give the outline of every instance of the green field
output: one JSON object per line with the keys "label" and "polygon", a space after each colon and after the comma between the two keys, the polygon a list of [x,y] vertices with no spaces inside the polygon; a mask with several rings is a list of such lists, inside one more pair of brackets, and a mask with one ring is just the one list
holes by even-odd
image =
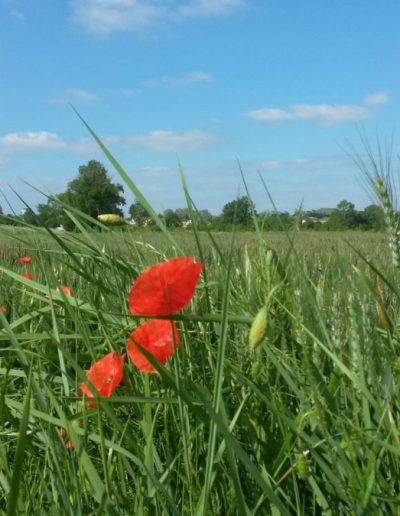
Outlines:
{"label": "green field", "polygon": [[[398,315],[399,309],[398,271],[393,267],[386,234],[358,232],[222,233],[197,235],[182,231],[167,234],[153,231],[93,232],[81,227],[81,233],[56,234],[57,239],[39,230],[3,228],[1,235],[0,304],[8,307],[0,319],[0,511],[34,514],[233,514],[397,514],[400,488],[399,379],[400,372]],[[183,342],[171,361],[155,375],[144,375],[126,361],[124,381],[109,399],[99,398],[97,408],[87,408],[78,388],[91,364],[113,349],[125,353],[126,338],[139,322],[127,310],[127,297],[131,283],[144,267],[181,254],[205,260],[205,271],[190,306],[177,316]],[[268,322],[265,338],[254,351],[248,344],[249,324],[262,306],[267,306]],[[19,256],[31,254],[33,282],[22,279]],[[57,290],[59,285],[70,285],[75,297],[68,298]]]}

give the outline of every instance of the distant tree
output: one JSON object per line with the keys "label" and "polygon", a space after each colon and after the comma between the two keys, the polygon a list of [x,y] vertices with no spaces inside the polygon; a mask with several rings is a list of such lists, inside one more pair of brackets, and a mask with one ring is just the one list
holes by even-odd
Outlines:
{"label": "distant tree", "polygon": [[23,222],[30,225],[37,226],[38,224],[38,219],[36,214],[32,209],[27,207],[23,211],[19,219]]}
{"label": "distant tree", "polygon": [[327,224],[329,229],[348,229],[355,228],[360,220],[357,212],[355,208],[354,204],[346,200],[341,200],[338,204],[335,210],[331,214]]}
{"label": "distant tree", "polygon": [[296,217],[291,215],[287,212],[264,212],[260,213],[258,217],[262,226],[266,230],[277,231],[289,229],[293,224]]}
{"label": "distant tree", "polygon": [[6,224],[8,223],[6,217],[4,215],[2,207],[0,205],[0,224]]}
{"label": "distant tree", "polygon": [[[122,194],[123,192],[123,186],[119,184],[114,184],[104,166],[99,162],[95,160],[91,160],[86,165],[80,166],[77,178],[68,183],[68,187],[65,195],[65,199],[68,204],[95,218],[100,214],[113,214],[124,215],[120,207],[125,205],[125,199]],[[69,221],[65,221],[69,225]]]}
{"label": "distant tree", "polygon": [[132,220],[134,220],[137,225],[142,227],[149,218],[149,216],[147,212],[140,202],[136,199],[133,204],[130,206],[129,210],[129,214]]}
{"label": "distant tree", "polygon": [[54,228],[64,224],[65,215],[61,206],[61,205],[49,199],[48,202],[44,204],[40,204],[36,207],[38,212],[37,219],[38,225],[45,227]]}
{"label": "distant tree", "polygon": [[210,211],[206,209],[201,209],[203,210],[199,210],[198,215],[201,223],[208,224],[212,222],[214,217],[213,216],[210,212]]}
{"label": "distant tree", "polygon": [[379,206],[373,204],[366,207],[361,214],[365,225],[367,229],[379,230],[385,228],[385,217],[383,209]]}
{"label": "distant tree", "polygon": [[188,208],[179,208],[175,210],[175,212],[179,219],[181,223],[185,222],[189,220],[190,220],[190,213]]}
{"label": "distant tree", "polygon": [[181,221],[180,221],[179,217],[175,211],[171,209],[168,209],[164,211],[163,215],[164,221],[167,227],[177,227],[181,225]]}
{"label": "distant tree", "polygon": [[235,224],[245,226],[251,225],[252,221],[252,214],[255,213],[255,207],[253,203],[248,197],[244,196],[232,201],[225,204],[222,210],[222,221],[226,224]]}

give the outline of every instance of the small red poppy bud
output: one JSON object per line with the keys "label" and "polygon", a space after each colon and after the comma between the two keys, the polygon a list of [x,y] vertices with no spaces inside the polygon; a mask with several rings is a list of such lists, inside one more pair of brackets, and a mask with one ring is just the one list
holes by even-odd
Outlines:
{"label": "small red poppy bud", "polygon": [[22,275],[22,277],[28,280],[33,280],[34,278],[34,277],[30,272],[26,271],[24,271]]}

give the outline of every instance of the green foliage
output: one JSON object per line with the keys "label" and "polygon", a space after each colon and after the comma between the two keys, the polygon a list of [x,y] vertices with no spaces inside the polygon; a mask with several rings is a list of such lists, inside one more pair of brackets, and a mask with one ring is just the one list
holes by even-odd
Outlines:
{"label": "green foliage", "polygon": [[[119,184],[114,184],[104,166],[99,162],[95,160],[91,160],[85,165],[80,166],[77,178],[68,183],[68,187],[65,193],[65,201],[71,206],[78,209],[94,218],[101,214],[108,213],[123,215],[121,208],[125,204],[125,200],[123,196],[123,186]],[[65,223],[69,228],[71,224],[69,219],[65,219]]]}
{"label": "green foliage", "polygon": [[[400,379],[398,361],[400,335],[395,325],[400,309],[400,295],[384,281],[380,298],[387,313],[387,329],[382,328],[376,316],[375,272],[335,232],[304,232],[292,248],[283,232],[268,234],[268,244],[276,250],[274,254],[251,234],[239,233],[233,246],[229,235],[220,233],[212,244],[203,237],[199,240],[205,259],[212,313],[204,302],[205,282],[198,290],[189,313],[179,315],[183,342],[172,362],[157,375],[145,377],[127,364],[125,370],[126,380],[109,402],[103,401],[99,410],[85,408],[77,388],[90,364],[112,348],[124,353],[126,336],[138,323],[126,314],[126,294],[136,273],[166,256],[175,256],[177,251],[157,235],[80,233],[79,240],[65,232],[60,237],[63,247],[36,231],[14,229],[1,234],[6,251],[1,268],[0,304],[8,303],[7,319],[0,317],[0,484],[0,510],[5,511],[10,492],[22,513],[53,513],[84,514],[105,512],[144,514],[236,514],[270,514],[277,506],[282,514],[318,514],[329,510],[343,513],[390,514],[396,510],[399,485],[398,425],[400,414],[397,393]],[[353,233],[344,235],[361,253],[370,256],[380,270],[394,285],[400,276],[390,265],[390,252],[381,233]],[[248,345],[249,325],[262,306],[269,306],[264,340],[253,353]],[[37,282],[32,285],[21,284],[17,256],[33,254],[31,269]],[[197,253],[193,237],[182,232],[179,242],[190,256]],[[63,298],[56,286],[68,283],[76,298]],[[32,401],[29,405],[28,362],[32,370]],[[23,482],[16,482],[19,477],[23,452]],[[71,440],[73,448],[64,447]]]}
{"label": "green foliage", "polygon": [[136,201],[129,207],[129,214],[131,218],[138,226],[142,226],[149,220],[149,216],[147,212],[140,202],[138,200],[134,200]]}
{"label": "green foliage", "polygon": [[[39,204],[37,207],[38,214],[37,217],[37,225],[50,228],[55,228],[65,223],[65,215],[63,211],[62,206],[54,201],[48,200],[47,204]],[[58,196],[60,200],[65,199],[66,195],[65,194],[61,194]]]}
{"label": "green foliage", "polygon": [[340,229],[352,229],[357,226],[358,220],[357,212],[353,203],[345,200],[342,200],[337,206],[330,216],[328,222],[328,227],[335,230]]}
{"label": "green foliage", "polygon": [[181,223],[181,221],[178,214],[174,210],[168,209],[163,212],[163,218],[167,227],[170,228],[178,227]]}
{"label": "green foliage", "polygon": [[239,226],[250,226],[252,223],[253,212],[255,215],[255,208],[254,203],[246,196],[244,196],[239,198],[225,204],[222,210],[221,218],[223,223],[227,225],[235,224]]}
{"label": "green foliage", "polygon": [[385,225],[385,217],[383,209],[379,206],[374,204],[366,207],[361,214],[365,222],[365,227],[369,229],[380,230],[384,229]]}

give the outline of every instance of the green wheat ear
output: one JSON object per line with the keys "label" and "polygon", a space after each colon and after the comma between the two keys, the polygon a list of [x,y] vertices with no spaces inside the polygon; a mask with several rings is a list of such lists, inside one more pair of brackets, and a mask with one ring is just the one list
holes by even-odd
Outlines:
{"label": "green wheat ear", "polygon": [[394,209],[392,200],[386,183],[379,177],[374,183],[375,189],[382,204],[385,215],[385,220],[389,236],[389,243],[391,250],[393,263],[396,268],[400,268],[400,236],[397,219],[396,218],[396,213]]}

